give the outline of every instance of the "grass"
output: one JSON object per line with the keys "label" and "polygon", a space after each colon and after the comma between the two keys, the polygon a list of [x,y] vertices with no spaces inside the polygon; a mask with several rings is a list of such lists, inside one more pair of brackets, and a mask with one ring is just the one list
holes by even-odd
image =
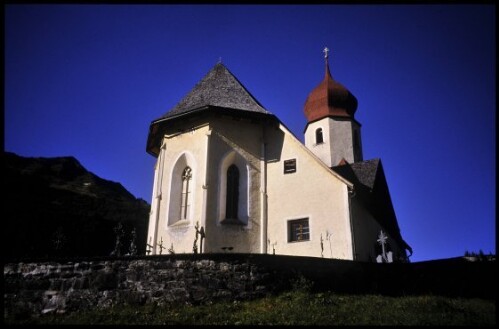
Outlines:
{"label": "grass", "polygon": [[141,306],[122,305],[103,310],[96,310],[65,314],[49,314],[31,318],[5,318],[5,324],[82,324],[89,325],[104,324],[159,325],[163,324],[174,325],[491,325],[496,325],[496,309],[494,300],[457,298],[452,298],[437,296],[415,296],[391,297],[376,295],[350,295],[327,292],[312,293],[307,291],[296,290],[275,296],[270,296],[250,301],[219,302],[211,304],[197,305],[161,305],[149,304]]}

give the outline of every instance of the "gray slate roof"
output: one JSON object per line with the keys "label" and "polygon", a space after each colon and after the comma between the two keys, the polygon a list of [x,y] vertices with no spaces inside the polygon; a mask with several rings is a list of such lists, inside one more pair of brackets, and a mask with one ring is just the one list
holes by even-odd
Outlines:
{"label": "gray slate roof", "polygon": [[339,174],[349,180],[353,182],[357,181],[361,184],[369,188],[369,189],[373,189],[376,178],[376,174],[378,169],[380,160],[379,158],[374,158],[376,159],[367,160],[346,165],[335,166],[331,168]]}
{"label": "gray slate roof", "polygon": [[250,93],[226,67],[222,63],[217,63],[206,75],[176,106],[160,118],[158,120],[182,115],[191,112],[205,108],[209,106],[227,108],[244,111],[257,112],[265,114],[270,114]]}
{"label": "gray slate roof", "polygon": [[374,185],[376,177],[376,173],[379,166],[379,158],[368,160],[360,162],[349,164],[355,173],[356,176],[360,183],[372,189]]}

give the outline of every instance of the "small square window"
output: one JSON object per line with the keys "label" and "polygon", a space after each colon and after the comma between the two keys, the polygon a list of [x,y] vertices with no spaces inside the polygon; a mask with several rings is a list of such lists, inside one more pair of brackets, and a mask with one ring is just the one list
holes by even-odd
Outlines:
{"label": "small square window", "polygon": [[309,223],[308,218],[305,218],[301,219],[288,221],[288,242],[308,241],[310,240],[309,227]]}
{"label": "small square window", "polygon": [[291,159],[289,160],[285,160],[284,163],[284,174],[292,173],[296,172],[296,159]]}

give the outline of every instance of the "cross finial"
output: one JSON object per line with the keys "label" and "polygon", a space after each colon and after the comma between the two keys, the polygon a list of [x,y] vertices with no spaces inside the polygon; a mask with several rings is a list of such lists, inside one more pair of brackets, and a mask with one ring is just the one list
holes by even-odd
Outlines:
{"label": "cross finial", "polygon": [[323,51],[325,59],[329,58],[328,57],[328,54],[330,50],[326,47],[324,47]]}
{"label": "cross finial", "polygon": [[219,57],[218,62],[218,64],[221,64],[222,62],[222,57]]}

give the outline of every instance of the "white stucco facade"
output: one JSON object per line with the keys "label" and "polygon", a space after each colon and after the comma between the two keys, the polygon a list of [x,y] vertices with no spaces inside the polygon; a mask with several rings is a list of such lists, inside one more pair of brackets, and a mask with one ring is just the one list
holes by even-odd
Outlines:
{"label": "white stucco facade", "polygon": [[[401,259],[406,256],[405,249],[408,245],[401,239],[380,160],[363,161],[360,124],[353,118],[357,103],[334,103],[345,108],[329,108],[329,93],[334,96],[337,87],[343,92],[342,86],[331,84],[329,74],[310,99],[308,116],[315,117],[315,105],[321,111],[315,120],[310,119],[305,130],[305,145],[276,117],[261,106],[222,64],[218,63],[171,111],[151,123],[146,151],[158,158],[154,168],[154,180],[147,242],[148,254],[186,253],[260,253],[370,261],[378,257],[377,233],[386,231],[391,249]],[[344,116],[334,116],[329,113],[339,113]]]}
{"label": "white stucco facade", "polygon": [[[148,240],[155,254],[164,253],[169,249],[177,253],[193,253],[196,221],[206,234],[203,244],[203,252],[221,252],[223,247],[230,247],[232,252],[269,253],[292,255],[353,259],[348,189],[353,185],[330,170],[282,125],[276,127],[226,118],[217,118],[190,128],[185,132],[165,136],[162,151],[158,157],[155,169],[153,198],[151,210]],[[225,172],[232,163],[239,167],[240,177],[238,223],[224,223],[225,215],[226,183]],[[188,165],[192,170],[189,211],[186,219],[178,218],[181,189],[181,172]],[[309,238],[303,241],[289,241],[289,221],[307,218],[310,230]],[[296,159],[296,172],[284,174],[284,160]]]}
{"label": "white stucco facade", "polygon": [[[328,249],[327,256],[342,259],[352,259],[351,234],[349,211],[348,188],[351,184],[334,173],[307,149],[285,128],[281,124],[280,131],[284,136],[281,153],[281,161],[271,162],[268,166],[269,185],[268,190],[269,217],[268,226],[268,240],[276,254],[311,256],[321,257],[321,235],[323,240],[323,246],[328,242]],[[305,218],[309,221],[310,234],[308,241],[289,242],[289,221]],[[285,174],[283,168],[283,160],[296,159],[296,172]],[[281,145],[271,145],[269,149],[270,154],[273,148]],[[331,240],[326,242],[326,236],[332,236]],[[331,242],[331,252],[329,252],[329,242]]]}
{"label": "white stucco facade", "polygon": [[[172,244],[180,252],[192,252],[192,246],[187,247],[187,235],[195,235],[194,225],[202,218],[204,203],[204,190],[206,171],[206,158],[207,152],[206,147],[209,131],[208,125],[203,125],[193,128],[189,132],[164,136],[162,147],[155,166],[153,190],[153,197],[149,222],[148,239],[148,244],[152,246],[156,253],[166,253],[166,249],[171,248]],[[192,178],[190,182],[189,210],[186,218],[180,218],[181,186],[182,188],[181,173],[188,165],[192,170]]]}

